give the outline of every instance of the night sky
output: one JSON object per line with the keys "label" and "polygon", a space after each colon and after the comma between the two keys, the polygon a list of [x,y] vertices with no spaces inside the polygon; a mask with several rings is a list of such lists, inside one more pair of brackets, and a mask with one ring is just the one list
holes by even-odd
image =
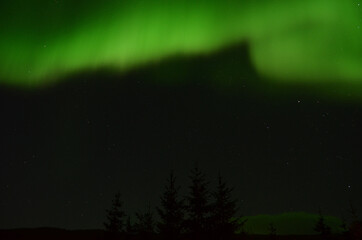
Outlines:
{"label": "night sky", "polygon": [[63,77],[78,71],[103,68],[125,71],[140,65],[178,55],[191,55],[208,54],[232,44],[243,42],[249,42],[251,61],[260,74],[282,81],[305,82],[318,82],[341,81],[351,84],[362,79],[362,53],[361,38],[362,15],[360,0],[283,0],[279,1],[261,0],[200,0],[190,3],[184,0],[158,0],[148,1],[136,0],[108,1],[100,3],[96,0],[39,0],[35,1],[21,0],[13,0],[0,2],[0,53],[0,76],[2,81],[9,84],[33,86],[55,82]]}
{"label": "night sky", "polygon": [[[73,6],[70,1],[42,1],[38,4],[17,0],[10,3],[0,2],[1,15],[0,65],[0,228],[39,227],[47,226],[74,229],[101,228],[114,194],[120,190],[127,214],[144,209],[149,201],[154,208],[157,204],[170,169],[174,170],[183,195],[187,193],[189,171],[197,164],[206,174],[212,188],[219,172],[224,175],[230,185],[235,187],[234,195],[239,199],[240,213],[244,215],[269,214],[300,211],[316,213],[320,207],[325,214],[348,218],[349,201],[353,202],[358,209],[362,209],[362,172],[361,151],[362,147],[361,56],[361,14],[359,1],[347,1],[351,6],[333,1],[325,8],[324,1],[282,1],[277,4],[257,5],[245,0],[245,8],[235,0],[222,5],[219,1],[202,1],[192,7],[181,1],[158,8],[156,4],[141,14],[142,4],[118,3],[117,7],[107,4],[101,6],[95,1],[81,1]],[[348,11],[348,18],[340,23],[336,9]],[[230,16],[224,21],[219,21],[221,16]],[[117,9],[129,15],[117,14]],[[276,8],[281,14],[272,14]],[[305,8],[298,8],[302,2]],[[315,31],[322,33],[315,37]]]}

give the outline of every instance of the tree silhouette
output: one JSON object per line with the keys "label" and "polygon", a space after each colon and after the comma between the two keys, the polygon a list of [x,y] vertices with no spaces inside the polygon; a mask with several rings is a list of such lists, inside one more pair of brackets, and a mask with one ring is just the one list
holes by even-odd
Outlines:
{"label": "tree silhouette", "polygon": [[151,239],[155,232],[155,223],[153,213],[151,209],[151,206],[148,202],[145,212],[140,212],[136,213],[137,222],[136,222],[134,226],[134,230],[140,235],[141,239]]}
{"label": "tree silhouette", "polygon": [[349,228],[350,238],[350,239],[354,240],[358,240],[362,239],[362,221],[360,221],[358,215],[356,207],[354,205],[351,200],[349,201],[350,205],[350,213],[352,218],[352,222]]}
{"label": "tree silhouette", "polygon": [[241,238],[246,238],[247,234],[245,227],[246,223],[249,220],[247,219],[243,219],[242,221],[240,217],[238,220],[238,226],[239,224],[238,230],[239,236],[243,237]]}
{"label": "tree silhouette", "polygon": [[329,226],[325,224],[325,220],[323,215],[322,214],[321,210],[319,210],[319,218],[314,228],[315,231],[319,233],[323,236],[325,236],[330,235],[331,231],[330,227]]}
{"label": "tree silhouette", "polygon": [[126,222],[125,230],[127,234],[132,234],[134,231],[134,226],[132,225],[131,218],[132,217],[128,216]]}
{"label": "tree silhouette", "polygon": [[223,179],[219,173],[218,179],[218,183],[216,191],[212,193],[213,199],[214,197],[214,202],[211,206],[211,214],[210,223],[212,227],[212,232],[214,233],[214,237],[218,239],[229,239],[235,232],[239,227],[238,220],[235,216],[237,212],[236,204],[236,200],[232,200],[231,196],[233,189],[228,187],[226,183]]}
{"label": "tree silhouette", "polygon": [[358,221],[358,215],[357,210],[355,206],[351,200],[349,200],[349,212],[351,216],[353,222],[354,221]]}
{"label": "tree silhouette", "polygon": [[119,192],[117,193],[116,193],[113,200],[112,201],[112,207],[108,210],[106,210],[107,214],[107,220],[104,224],[106,231],[114,235],[118,234],[122,232],[124,227],[123,219],[125,216],[125,214],[122,208],[123,204],[121,200],[121,196]]}
{"label": "tree silhouette", "polygon": [[269,236],[271,240],[275,240],[277,235],[277,230],[272,222],[271,224],[270,222],[269,227]]}
{"label": "tree silhouette", "polygon": [[188,217],[186,222],[187,228],[189,232],[194,238],[199,239],[204,238],[208,229],[207,229],[209,217],[210,209],[208,201],[209,201],[209,193],[207,189],[208,183],[206,182],[204,174],[196,166],[191,172],[190,178],[191,180],[191,186],[189,187],[190,191],[187,197],[187,204],[186,210],[187,208]]}
{"label": "tree silhouette", "polygon": [[162,196],[161,197],[161,207],[157,209],[159,215],[161,219],[158,225],[158,228],[162,237],[172,240],[174,239],[178,239],[181,233],[184,219],[183,220],[184,214],[184,205],[182,200],[179,200],[179,191],[180,187],[176,187],[175,184],[176,179],[172,170],[168,179]]}
{"label": "tree silhouette", "polygon": [[341,221],[342,221],[340,227],[342,229],[342,233],[344,236],[348,236],[349,232],[348,227],[346,221],[347,220],[343,217],[342,216]]}

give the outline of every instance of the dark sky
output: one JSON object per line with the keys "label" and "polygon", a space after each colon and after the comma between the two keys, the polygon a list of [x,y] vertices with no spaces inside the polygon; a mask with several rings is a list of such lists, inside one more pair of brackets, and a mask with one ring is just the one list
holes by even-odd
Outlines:
{"label": "dark sky", "polygon": [[230,184],[235,187],[235,195],[240,201],[240,213],[246,215],[278,213],[292,211],[317,212],[320,206],[327,215],[347,216],[348,201],[352,200],[360,209],[362,200],[361,148],[362,142],[362,105],[357,102],[347,102],[324,97],[316,91],[312,94],[308,88],[274,86],[256,75],[246,58],[240,59],[241,51],[247,57],[243,46],[213,55],[196,58],[176,58],[160,63],[155,63],[119,76],[105,71],[78,74],[61,84],[42,89],[24,90],[0,87],[0,228],[31,227],[49,226],[75,229],[82,228],[101,228],[105,217],[105,209],[109,207],[114,193],[119,190],[123,196],[126,211],[130,214],[145,208],[147,201],[156,206],[166,178],[171,168],[175,170],[184,195],[187,191],[189,171],[196,163],[207,175],[212,185],[219,171],[224,175]]}

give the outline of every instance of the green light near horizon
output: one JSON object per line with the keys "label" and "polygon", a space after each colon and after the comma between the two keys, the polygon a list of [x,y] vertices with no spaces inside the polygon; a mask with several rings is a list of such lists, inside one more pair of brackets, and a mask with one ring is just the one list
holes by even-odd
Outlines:
{"label": "green light near horizon", "polygon": [[[239,229],[239,233],[243,231],[249,234],[266,235],[270,234],[270,224],[273,224],[277,231],[277,235],[314,235],[318,234],[314,229],[315,225],[320,217],[318,214],[314,214],[305,212],[286,212],[286,213],[271,215],[263,215],[247,216],[243,217],[238,221],[242,222],[246,220],[246,221],[242,229]],[[342,225],[343,221],[336,216],[323,216],[325,221],[326,225],[330,227],[333,234],[339,234],[343,233]]]}
{"label": "green light near horizon", "polygon": [[161,0],[151,1],[107,1],[100,6],[97,1],[41,0],[34,3],[23,0],[15,0],[0,4],[0,82],[17,85],[34,86],[45,84],[58,80],[69,74],[90,69],[108,68],[125,71],[138,65],[145,64],[176,55],[185,55],[208,54],[234,43],[247,42],[250,46],[251,60],[261,75],[284,81],[323,82],[327,81],[358,82],[362,80],[362,65],[361,10],[356,1],[321,0],[257,1],[238,1],[234,0],[222,1],[202,0],[193,2]]}

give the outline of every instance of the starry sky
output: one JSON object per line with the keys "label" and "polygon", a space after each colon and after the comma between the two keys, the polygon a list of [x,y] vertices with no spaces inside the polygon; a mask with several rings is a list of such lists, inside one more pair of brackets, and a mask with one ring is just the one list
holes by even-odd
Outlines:
{"label": "starry sky", "polygon": [[271,214],[299,211],[317,213],[320,206],[326,214],[348,218],[349,200],[362,209],[362,164],[361,159],[362,131],[361,78],[360,11],[359,1],[286,1],[264,1],[260,3],[231,1],[226,4],[215,1],[201,1],[191,6],[182,1],[164,2],[163,8],[139,1],[125,1],[100,5],[95,1],[33,1],[0,1],[0,51],[0,213],[0,228],[37,227],[47,226],[72,229],[101,228],[114,193],[120,190],[128,215],[145,208],[147,201],[156,206],[169,171],[174,168],[183,195],[187,193],[189,171],[197,164],[206,173],[212,189],[219,170],[235,189],[235,195],[239,200],[242,215]]}

